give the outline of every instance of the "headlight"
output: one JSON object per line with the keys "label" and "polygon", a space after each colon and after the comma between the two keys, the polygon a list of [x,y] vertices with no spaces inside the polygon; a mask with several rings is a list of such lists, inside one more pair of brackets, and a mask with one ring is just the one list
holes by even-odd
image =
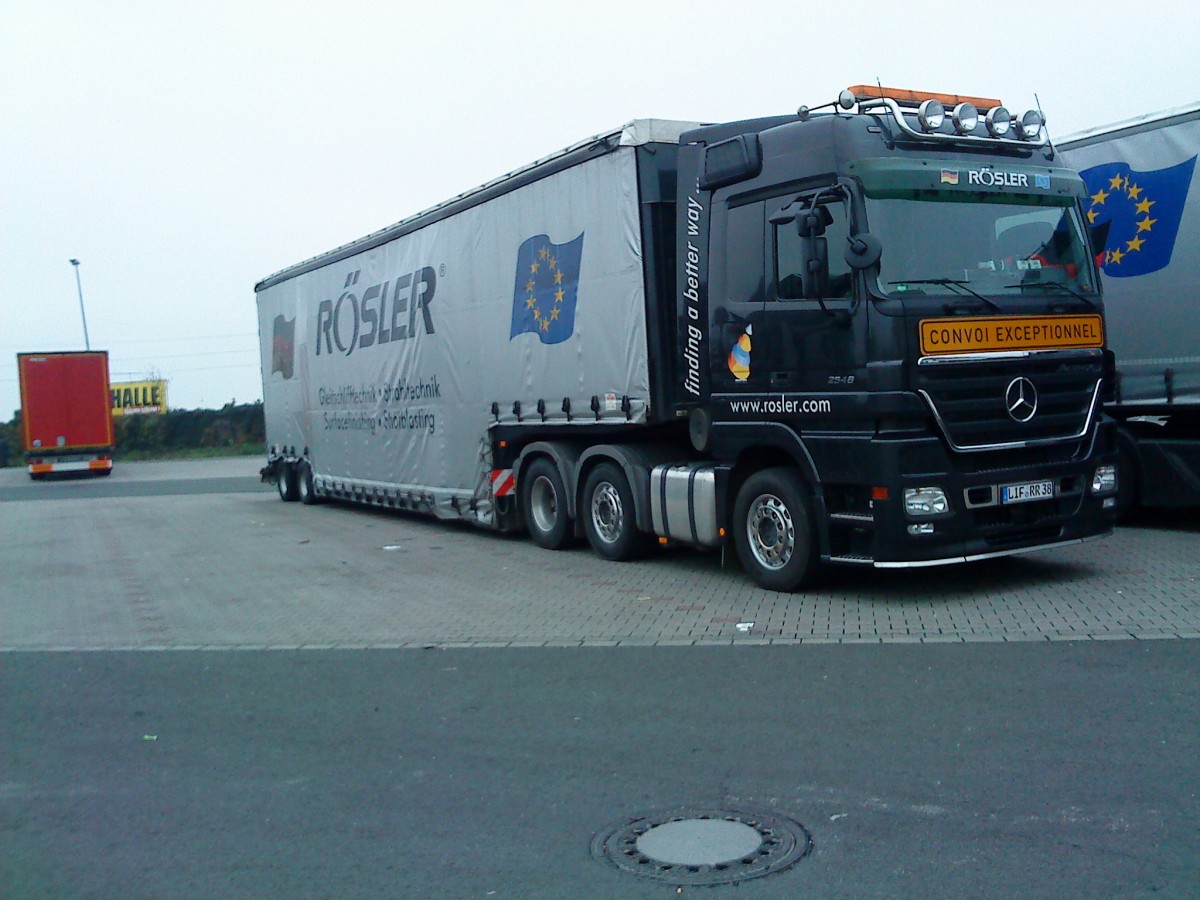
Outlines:
{"label": "headlight", "polygon": [[1043,115],[1038,110],[1029,110],[1023,114],[1021,118],[1016,124],[1017,136],[1024,140],[1036,140],[1040,135],[1045,122]]}
{"label": "headlight", "polygon": [[1005,107],[993,107],[986,115],[985,119],[989,133],[994,137],[1002,137],[1008,133],[1011,127],[1012,118],[1010,113]]}
{"label": "headlight", "polygon": [[963,102],[956,105],[952,113],[952,120],[955,130],[960,134],[970,134],[976,128],[979,119],[978,112],[975,106],[968,102]]}
{"label": "headlight", "polygon": [[1098,467],[1094,473],[1091,488],[1093,494],[1100,495],[1115,493],[1117,489],[1117,475],[1115,466],[1107,465]]}
{"label": "headlight", "polygon": [[943,124],[945,117],[945,108],[939,100],[929,99],[922,102],[918,110],[918,120],[925,132],[933,132],[938,130]]}
{"label": "headlight", "polygon": [[944,514],[950,511],[949,503],[944,490],[940,487],[922,487],[918,488],[905,488],[904,493],[904,504],[906,513],[912,517],[930,517]]}

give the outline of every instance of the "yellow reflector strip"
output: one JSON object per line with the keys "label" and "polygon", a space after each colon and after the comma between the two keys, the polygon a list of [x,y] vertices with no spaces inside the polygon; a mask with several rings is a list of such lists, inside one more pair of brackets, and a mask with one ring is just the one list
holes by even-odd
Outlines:
{"label": "yellow reflector strip", "polygon": [[920,341],[922,354],[926,356],[965,353],[1089,348],[1101,348],[1104,342],[1103,320],[1100,315],[1085,315],[1024,317],[1016,316],[966,318],[962,317],[929,319],[920,321]]}

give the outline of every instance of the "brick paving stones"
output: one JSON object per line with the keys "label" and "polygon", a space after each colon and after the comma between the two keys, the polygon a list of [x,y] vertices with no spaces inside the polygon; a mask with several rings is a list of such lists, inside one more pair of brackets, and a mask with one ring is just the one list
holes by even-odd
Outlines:
{"label": "brick paving stones", "polygon": [[[732,555],[671,548],[630,564],[601,561],[583,545],[554,554],[524,540],[416,517],[334,505],[284,504],[266,490],[252,493],[201,493],[53,500],[26,491],[0,504],[0,650],[513,646],[574,646],[803,643],[1033,641],[1193,638],[1200,634],[1200,527],[1181,516],[1148,517],[1102,541],[964,566],[905,570],[832,569],[823,584],[808,593],[788,595],[759,590],[741,571]],[[230,470],[207,464],[214,478]]]}

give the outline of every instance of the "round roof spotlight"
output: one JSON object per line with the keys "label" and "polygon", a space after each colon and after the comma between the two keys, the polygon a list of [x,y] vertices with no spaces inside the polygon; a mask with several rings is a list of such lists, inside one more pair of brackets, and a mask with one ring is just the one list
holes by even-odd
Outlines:
{"label": "round roof spotlight", "polygon": [[993,107],[986,115],[985,119],[988,131],[993,137],[1003,137],[1010,131],[1012,123],[1011,113],[1005,107]]}
{"label": "round roof spotlight", "polygon": [[854,94],[849,90],[844,90],[840,92],[837,103],[844,110],[848,111],[853,109],[857,102]]}
{"label": "round roof spotlight", "polygon": [[1029,110],[1023,114],[1020,120],[1015,123],[1017,134],[1022,140],[1035,140],[1040,136],[1042,128],[1045,123],[1045,119],[1041,112],[1034,110]]}
{"label": "round roof spotlight", "polygon": [[918,109],[918,120],[922,128],[927,132],[937,131],[942,125],[945,119],[945,109],[941,102],[935,99],[927,99],[921,103]]}
{"label": "round roof spotlight", "polygon": [[979,123],[979,116],[977,108],[969,102],[961,102],[954,107],[951,117],[956,132],[962,135],[971,134]]}

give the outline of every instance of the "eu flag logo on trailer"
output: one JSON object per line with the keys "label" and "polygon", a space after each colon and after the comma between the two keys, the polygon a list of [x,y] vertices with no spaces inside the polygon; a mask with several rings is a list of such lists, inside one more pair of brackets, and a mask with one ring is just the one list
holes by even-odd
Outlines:
{"label": "eu flag logo on trailer", "polygon": [[520,334],[528,332],[536,333],[543,344],[556,344],[566,340],[573,335],[584,232],[566,244],[553,244],[545,234],[531,237],[520,245],[517,258],[510,340]]}
{"label": "eu flag logo on trailer", "polygon": [[1117,162],[1099,165],[1080,172],[1089,192],[1087,218],[1094,235],[1104,236],[1103,250],[1097,250],[1099,263],[1107,275],[1113,277],[1131,277],[1155,272],[1167,266],[1171,258],[1197,157],[1172,167],[1144,172],[1133,171],[1127,163]]}

